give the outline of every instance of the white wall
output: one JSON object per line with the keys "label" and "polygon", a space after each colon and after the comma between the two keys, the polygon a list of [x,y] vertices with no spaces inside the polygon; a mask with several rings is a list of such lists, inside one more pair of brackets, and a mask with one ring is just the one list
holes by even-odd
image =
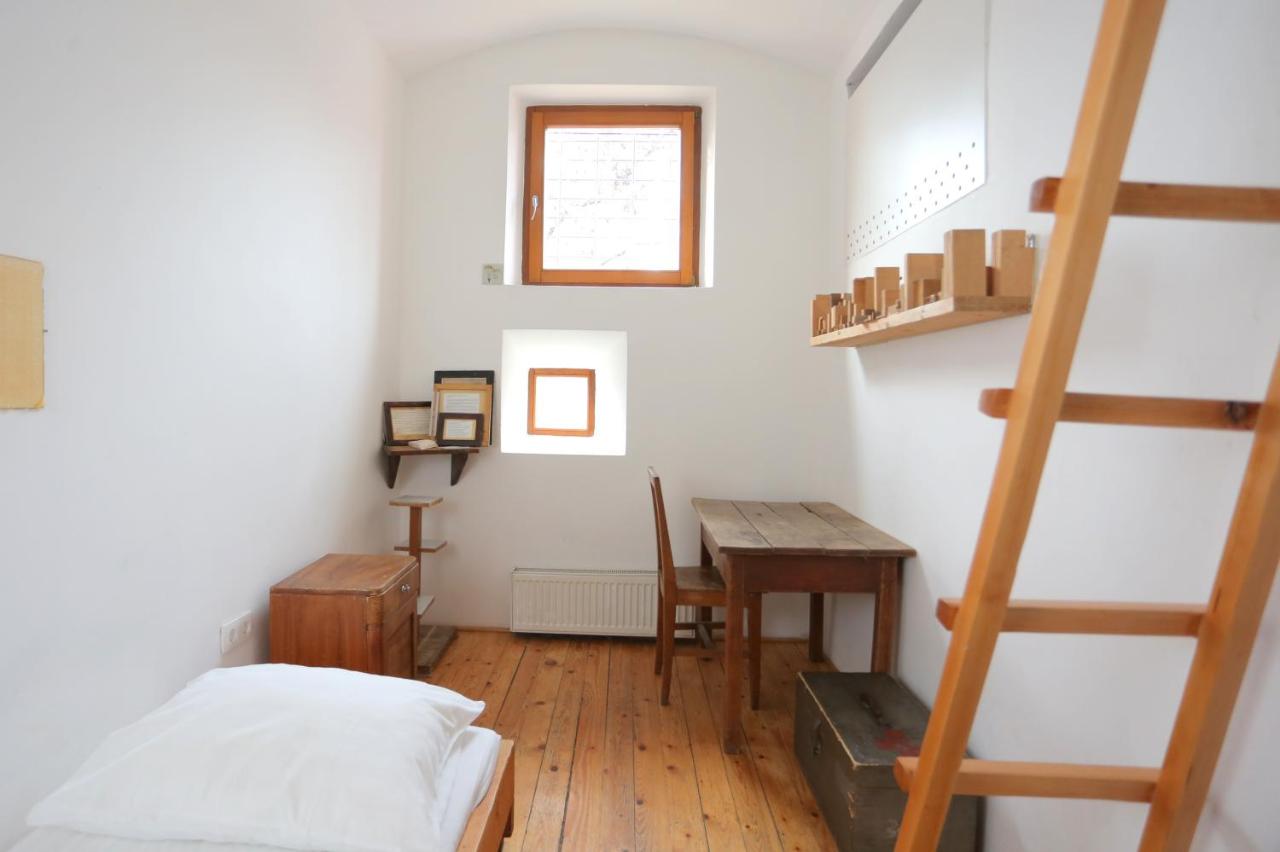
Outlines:
{"label": "white wall", "polygon": [[[649,568],[656,561],[644,466],[653,464],[663,476],[677,559],[697,560],[696,527],[688,501],[691,496],[782,498],[829,495],[845,473],[842,425],[826,415],[841,392],[841,361],[809,352],[806,337],[808,288],[821,281],[827,264],[829,208],[827,80],[778,61],[713,42],[645,33],[570,32],[507,43],[443,65],[410,80],[407,99],[406,188],[400,391],[405,399],[429,394],[434,369],[498,368],[503,328],[624,330],[629,340],[628,437],[625,457],[523,456],[484,451],[470,461],[458,487],[448,487],[446,463],[438,459],[407,460],[401,469],[402,489],[443,493],[447,501],[428,515],[433,533],[451,544],[428,564],[425,580],[439,595],[432,617],[459,624],[502,626],[509,623],[509,573],[514,567]],[[716,89],[715,287],[702,290],[481,286],[481,265],[503,259],[509,87],[530,84],[588,84],[710,86]],[[798,636],[805,629],[803,600],[776,596],[768,602],[767,631]]]}
{"label": "white wall", "polygon": [[[222,620],[251,608],[263,628],[268,585],[326,551],[383,546],[391,539],[376,460],[381,400],[391,396],[395,314],[393,272],[400,83],[344,4],[333,0],[226,0],[220,2],[22,0],[0,4],[0,252],[42,260],[46,264],[47,408],[38,412],[0,412],[0,683],[0,848],[14,841],[30,803],[66,777],[107,732],[158,705],[191,677],[219,662],[218,627]],[[247,662],[265,655],[265,631],[256,644],[233,652],[225,662]]]}
{"label": "white wall", "polygon": [[[812,364],[839,358],[846,368],[855,476],[842,496],[849,508],[915,546],[921,557],[907,563],[899,668],[909,687],[931,702],[949,638],[933,619],[933,601],[963,588],[1003,428],[975,410],[981,388],[1011,385],[1027,322],[1019,318],[848,352],[812,353]],[[1247,435],[1065,425],[1057,431],[1014,594],[1048,598],[1206,601],[1247,452]],[[1075,390],[1259,399],[1280,339],[1280,291],[1273,285],[1280,252],[1274,227],[1123,219],[1112,224],[1070,384]],[[1280,7],[1268,0],[1215,4],[1173,0],[1168,9],[1125,172],[1129,179],[1280,186],[1280,116],[1274,108],[1280,73],[1271,42],[1280,28]],[[981,757],[1159,765],[1192,648],[1186,640],[1012,636],[1001,639],[971,745]],[[1030,183],[1063,169],[1102,2],[992,0],[989,64],[988,181],[984,188],[861,260],[863,268],[898,263],[905,251],[938,251],[943,230],[955,227],[1026,228],[1046,237],[1052,218],[1026,212]],[[1280,594],[1273,594],[1196,844],[1197,850],[1273,851],[1280,836],[1274,768],[1280,749],[1267,724],[1280,716]],[[990,801],[987,848],[996,852],[1134,848],[1146,810],[1139,805],[1002,799]],[[855,608],[840,600],[834,619],[836,659],[845,669],[863,668]],[[832,115],[844,115],[843,74],[832,85]]]}

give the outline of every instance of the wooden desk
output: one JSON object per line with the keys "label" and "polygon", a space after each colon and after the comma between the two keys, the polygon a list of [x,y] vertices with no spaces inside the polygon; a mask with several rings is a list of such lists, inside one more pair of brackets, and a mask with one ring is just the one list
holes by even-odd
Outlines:
{"label": "wooden desk", "polygon": [[814,502],[793,503],[737,501],[695,498],[692,502],[700,520],[702,564],[717,564],[725,581],[728,601],[725,614],[724,750],[735,754],[739,749],[743,652],[743,609],[746,595],[758,592],[806,592],[810,594],[810,626],[809,651],[811,659],[822,660],[824,593],[870,593],[877,597],[871,667],[872,672],[890,672],[897,633],[902,559],[915,555],[914,549],[830,503]]}

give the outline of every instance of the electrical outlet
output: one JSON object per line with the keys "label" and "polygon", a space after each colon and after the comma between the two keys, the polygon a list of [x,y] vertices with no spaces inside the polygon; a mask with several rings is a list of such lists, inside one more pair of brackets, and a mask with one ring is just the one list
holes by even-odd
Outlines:
{"label": "electrical outlet", "polygon": [[220,625],[220,636],[221,653],[225,654],[248,640],[252,634],[252,612],[246,612]]}
{"label": "electrical outlet", "polygon": [[482,268],[482,284],[487,285],[503,285],[503,264],[485,264]]}

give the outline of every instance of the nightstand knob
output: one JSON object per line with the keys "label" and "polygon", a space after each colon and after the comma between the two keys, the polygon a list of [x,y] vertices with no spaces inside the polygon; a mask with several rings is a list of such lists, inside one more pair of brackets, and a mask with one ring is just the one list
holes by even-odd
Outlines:
{"label": "nightstand knob", "polygon": [[411,589],[411,585],[406,583],[407,584],[402,584],[400,588],[400,592],[404,593],[408,593]]}

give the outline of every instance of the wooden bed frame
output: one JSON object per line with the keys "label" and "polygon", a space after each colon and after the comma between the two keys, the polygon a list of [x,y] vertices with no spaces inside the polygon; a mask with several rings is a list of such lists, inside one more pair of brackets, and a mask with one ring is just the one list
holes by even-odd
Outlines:
{"label": "wooden bed frame", "polygon": [[500,743],[498,758],[493,777],[482,801],[473,811],[468,821],[457,852],[500,852],[504,838],[512,835],[514,824],[514,740],[503,739]]}

